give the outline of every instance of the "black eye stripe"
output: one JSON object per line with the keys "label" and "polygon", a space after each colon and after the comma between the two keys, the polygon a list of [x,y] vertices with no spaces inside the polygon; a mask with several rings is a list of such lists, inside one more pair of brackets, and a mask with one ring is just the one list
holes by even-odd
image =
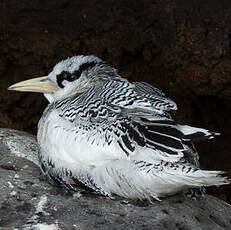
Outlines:
{"label": "black eye stripe", "polygon": [[80,74],[78,75],[80,76],[82,72],[90,68],[93,68],[95,65],[100,64],[102,63],[98,62],[92,61],[94,62],[89,62],[82,64],[79,68],[79,70],[75,71],[74,74],[76,75]]}
{"label": "black eye stripe", "polygon": [[65,80],[69,81],[70,82],[71,82],[77,79],[81,76],[82,72],[90,68],[93,68],[95,65],[100,64],[101,64],[101,62],[97,62],[93,61],[94,62],[88,62],[81,65],[78,70],[77,70],[72,73],[66,72],[68,71],[63,71],[55,77],[57,77],[57,83],[60,88],[64,88],[64,85],[61,83]]}
{"label": "black eye stripe", "polygon": [[64,85],[61,83],[65,80],[69,80],[67,79],[69,78],[71,74],[70,73],[66,71],[63,71],[55,77],[57,77],[57,83],[60,88],[64,88]]}

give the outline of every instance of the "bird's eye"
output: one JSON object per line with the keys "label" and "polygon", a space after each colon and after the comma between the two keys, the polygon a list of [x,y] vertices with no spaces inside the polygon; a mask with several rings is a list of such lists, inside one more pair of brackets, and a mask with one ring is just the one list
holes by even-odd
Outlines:
{"label": "bird's eye", "polygon": [[75,74],[71,73],[65,71],[64,73],[63,71],[63,80],[66,80],[70,82],[75,80],[79,77]]}
{"label": "bird's eye", "polygon": [[77,74],[66,72],[68,71],[64,71],[62,72],[56,76],[57,78],[57,83],[60,88],[64,88],[64,86],[63,81],[65,80],[69,82],[75,81],[79,76]]}
{"label": "bird's eye", "polygon": [[68,80],[70,76],[71,75],[67,72],[63,72],[63,79]]}
{"label": "bird's eye", "polygon": [[77,77],[75,74],[71,74],[69,77],[69,81],[73,81],[78,78]]}

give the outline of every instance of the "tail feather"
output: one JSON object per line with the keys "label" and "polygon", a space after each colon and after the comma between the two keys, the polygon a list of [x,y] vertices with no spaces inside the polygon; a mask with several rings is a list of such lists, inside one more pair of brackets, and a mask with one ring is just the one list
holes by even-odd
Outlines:
{"label": "tail feather", "polygon": [[190,187],[214,186],[213,185],[217,186],[231,183],[231,172],[220,171],[212,170],[204,170],[197,168],[190,164],[169,163],[167,164],[165,163],[166,167],[164,170],[166,174],[166,178],[168,177],[172,177],[175,183],[184,184]]}
{"label": "tail feather", "polygon": [[231,182],[231,170],[227,171],[224,171],[219,175],[225,178],[230,184]]}
{"label": "tail feather", "polygon": [[109,163],[111,164],[104,165],[98,168],[94,169],[93,178],[96,183],[105,191],[110,194],[116,194],[125,197],[135,199],[147,199],[154,198],[158,200],[161,197],[171,195],[188,188],[207,186],[217,186],[231,183],[231,177],[222,171],[211,171],[196,169],[190,164],[185,165],[176,163],[164,162],[161,164],[153,164],[142,161],[133,161],[133,162],[117,160]]}
{"label": "tail feather", "polygon": [[226,172],[220,171],[213,171],[203,170],[199,170],[193,173],[195,174],[191,175],[190,176],[190,182],[189,186],[195,187],[208,186],[214,186],[212,185],[218,186],[231,183],[231,178],[226,176]]}

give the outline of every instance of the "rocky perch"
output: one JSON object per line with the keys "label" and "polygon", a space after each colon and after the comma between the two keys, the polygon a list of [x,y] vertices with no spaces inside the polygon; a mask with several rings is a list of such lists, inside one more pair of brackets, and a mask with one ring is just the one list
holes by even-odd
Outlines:
{"label": "rocky perch", "polygon": [[179,195],[167,198],[160,202],[157,201],[152,204],[141,202],[134,202],[117,199],[114,200],[93,194],[67,193],[61,188],[50,184],[42,178],[38,165],[37,156],[37,147],[35,137],[27,133],[9,129],[0,129],[0,229],[27,229],[48,230],[93,229],[167,229],[171,230],[178,229],[184,230],[199,229],[230,229],[231,223],[231,206],[228,204],[214,197],[208,195],[197,200],[193,200],[182,195]]}

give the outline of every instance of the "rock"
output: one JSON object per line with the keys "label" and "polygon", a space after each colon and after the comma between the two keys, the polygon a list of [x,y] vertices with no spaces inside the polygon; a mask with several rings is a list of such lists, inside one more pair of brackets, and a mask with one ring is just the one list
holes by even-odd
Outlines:
{"label": "rock", "polygon": [[6,155],[26,158],[27,159],[35,164],[39,165],[37,155],[38,149],[36,141],[36,137],[28,133],[20,131],[5,128],[7,129],[2,128],[1,130],[0,128],[0,151],[1,151],[0,155],[6,151]]}
{"label": "rock", "polygon": [[156,201],[152,204],[144,202],[128,201],[117,198],[113,200],[108,198],[92,194],[82,193],[68,193],[61,188],[50,184],[41,176],[37,159],[37,147],[35,137],[27,133],[8,129],[0,129],[0,229],[6,229],[63,230],[76,229],[80,230],[91,229],[167,229],[171,230],[178,229],[186,230],[197,229],[230,229],[231,221],[231,206],[223,201],[208,195],[197,200],[193,200],[182,195],[181,194],[164,199],[160,202]]}

